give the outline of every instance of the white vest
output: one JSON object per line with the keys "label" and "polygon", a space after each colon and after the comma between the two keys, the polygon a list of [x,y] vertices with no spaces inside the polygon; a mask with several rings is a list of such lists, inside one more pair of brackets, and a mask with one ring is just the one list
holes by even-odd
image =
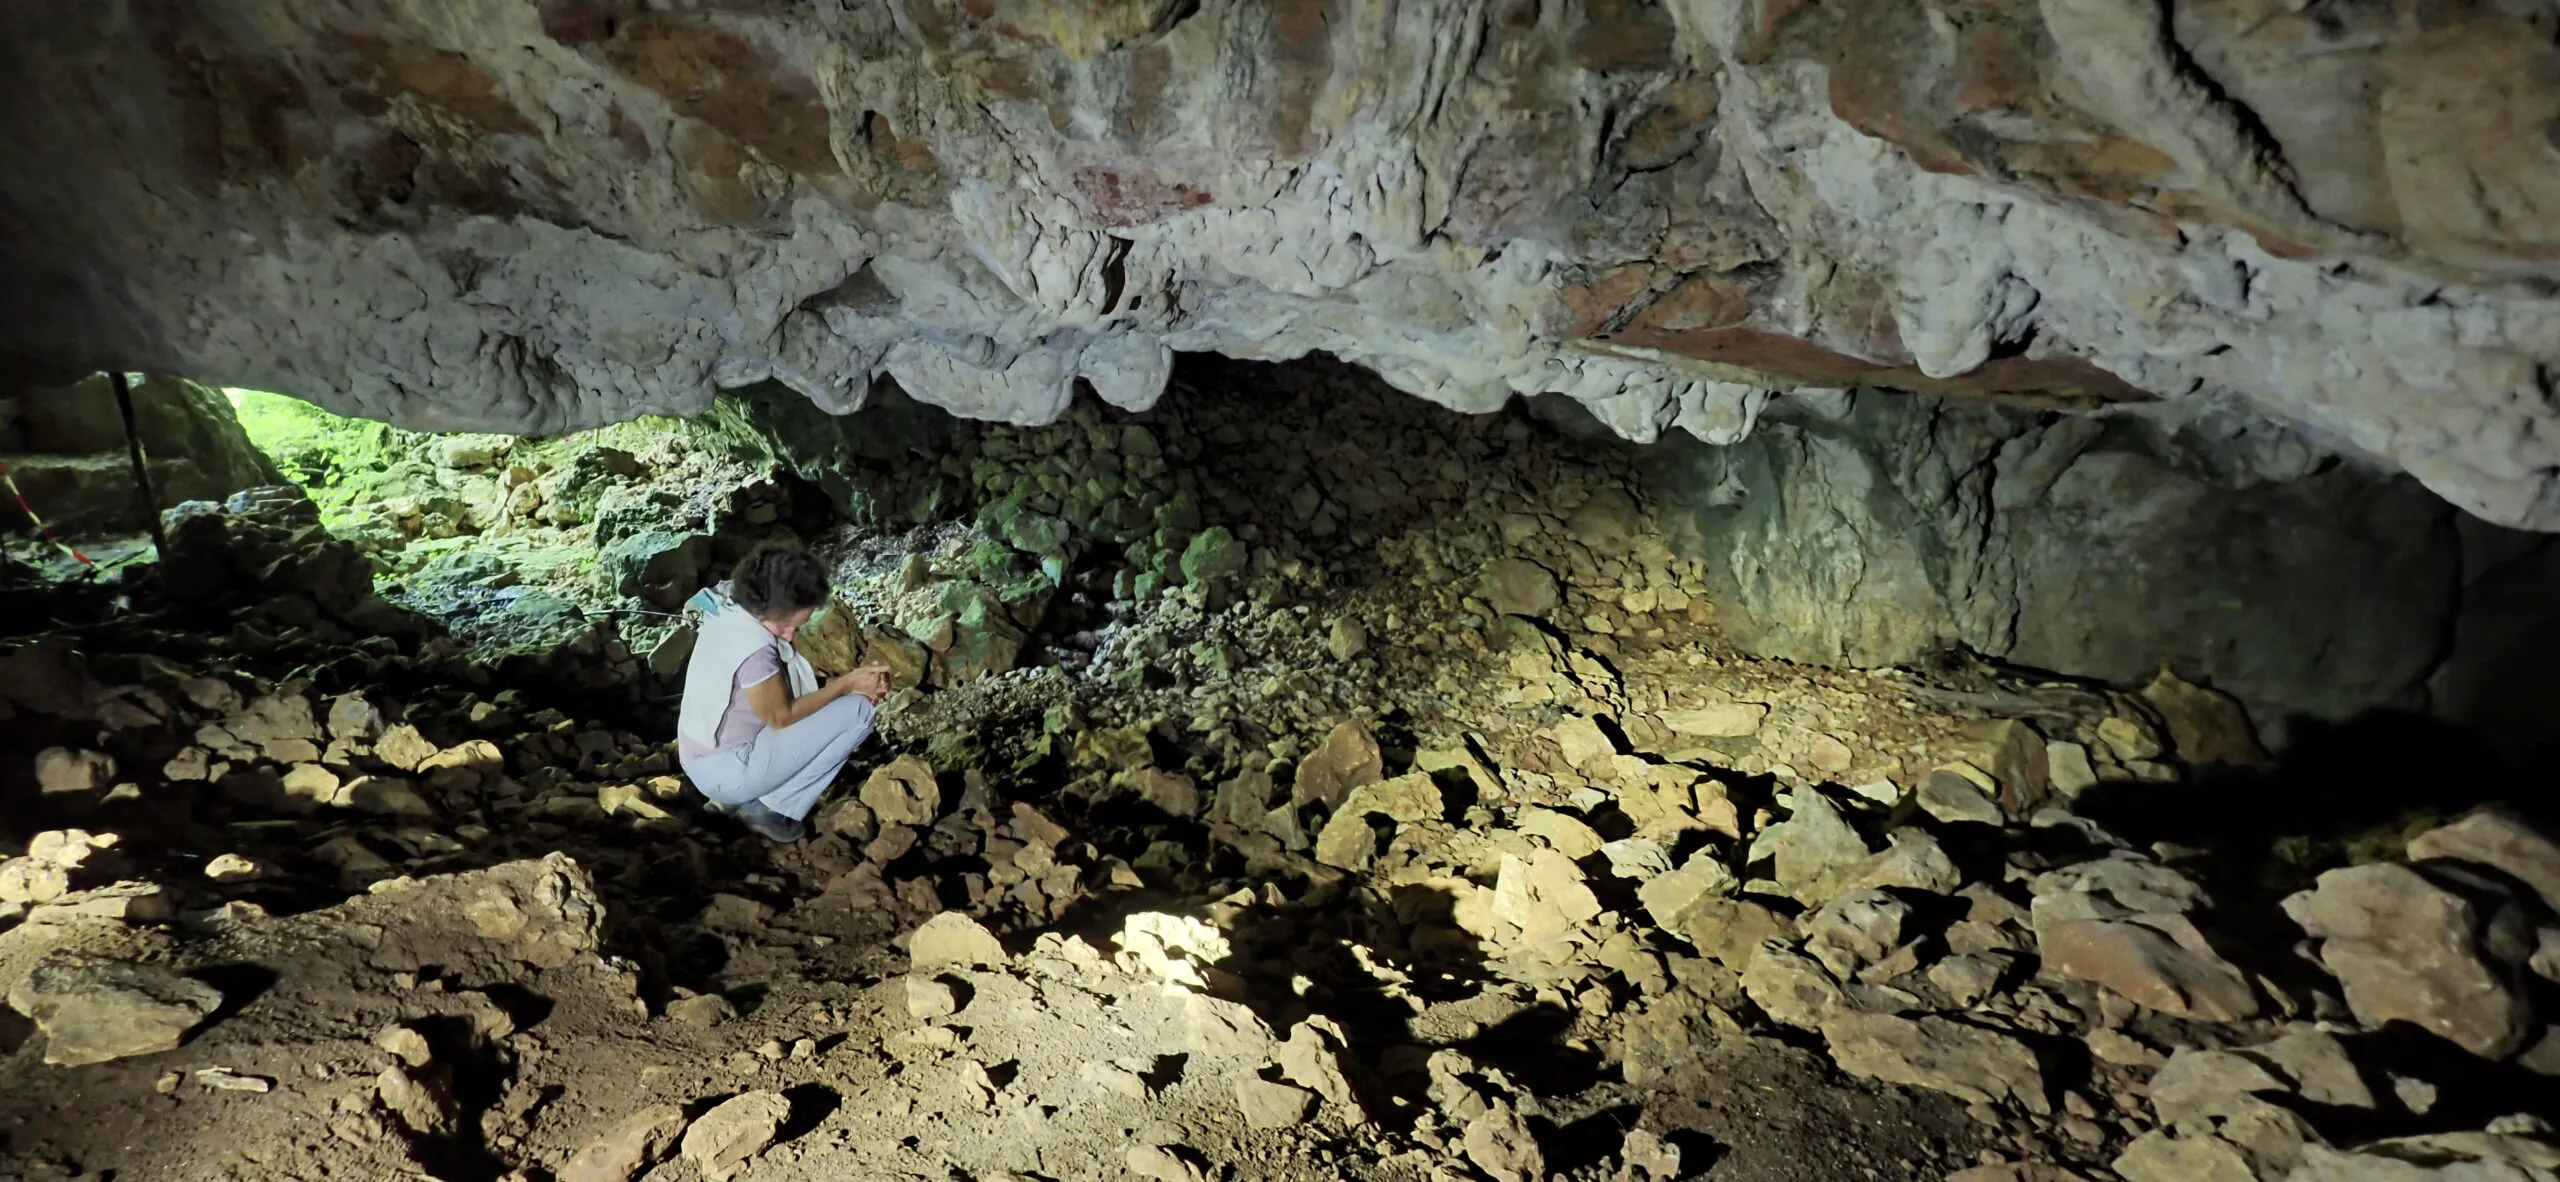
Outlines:
{"label": "white vest", "polygon": [[679,717],[679,736],[707,749],[717,748],[717,730],[731,703],[736,673],[745,660],[763,647],[776,650],[782,661],[794,700],[818,689],[815,669],[789,643],[771,633],[758,619],[718,591],[707,589],[687,603],[704,611],[688,663]]}

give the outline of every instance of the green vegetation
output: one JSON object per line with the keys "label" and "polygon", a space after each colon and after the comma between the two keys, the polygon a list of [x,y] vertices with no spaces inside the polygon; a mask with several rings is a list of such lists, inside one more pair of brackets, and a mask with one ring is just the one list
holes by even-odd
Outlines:
{"label": "green vegetation", "polygon": [[375,500],[395,490],[382,489],[380,478],[402,460],[416,454],[426,437],[381,423],[337,416],[294,397],[268,392],[234,388],[224,390],[251,442],[271,457],[284,477],[308,491],[333,532],[351,528],[365,515],[358,503]]}
{"label": "green vegetation", "polygon": [[308,403],[285,395],[237,388],[224,390],[250,439],[273,459],[287,478],[309,489],[338,486],[357,475],[387,470],[394,457],[409,448],[417,437],[384,424],[336,416]]}

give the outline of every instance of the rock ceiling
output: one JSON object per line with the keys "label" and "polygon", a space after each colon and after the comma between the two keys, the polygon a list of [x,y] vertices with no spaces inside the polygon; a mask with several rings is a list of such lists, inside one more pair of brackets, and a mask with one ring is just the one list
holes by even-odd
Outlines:
{"label": "rock ceiling", "polygon": [[958,414],[1035,423],[1059,414],[1080,379],[1124,407],[1158,398],[1175,350],[1280,359],[1328,349],[1445,406],[1485,411],[1522,392],[1568,394],[1626,437],[1740,438],[1772,399],[1859,385],[2175,418],[2243,446],[2275,475],[2339,454],[2403,470],[2488,520],[2560,529],[2560,431],[2548,429],[2560,343],[2560,13],[2546,4],[2084,0],[1403,0],[825,0],[224,0],[130,0],[1,10],[0,349],[60,364],[143,367],[307,394],[331,408],[421,427],[549,431],[705,406],[717,389],[775,378],[836,412],[856,409],[878,374]]}

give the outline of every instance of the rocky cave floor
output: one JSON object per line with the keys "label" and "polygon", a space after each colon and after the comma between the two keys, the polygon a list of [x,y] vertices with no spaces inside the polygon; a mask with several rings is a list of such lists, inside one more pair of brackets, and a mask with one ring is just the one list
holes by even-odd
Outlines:
{"label": "rocky cave floor", "polygon": [[[312,483],[174,511],[162,557],[86,581],[28,550],[0,594],[0,728],[13,755],[0,878],[0,1176],[107,1179],[1447,1179],[2552,1179],[2553,982],[2560,974],[2560,846],[2438,753],[2402,769],[2336,735],[2270,760],[2231,701],[2167,675],[2141,688],[2074,684],[1953,659],[1933,670],[1833,671],[1748,659],[1720,645],[1702,567],[1676,556],[1623,446],[1580,442],[1523,413],[1459,418],[1325,367],[1190,366],[1154,412],[1085,409],[1046,429],[955,425],[942,444],[804,481],[733,431],[663,423],[535,442],[304,422],[279,456]],[[901,687],[799,846],[773,847],[696,808],[669,742],[683,598],[758,539],[788,533],[836,559],[845,595],[802,638],[821,667],[887,662]]]}

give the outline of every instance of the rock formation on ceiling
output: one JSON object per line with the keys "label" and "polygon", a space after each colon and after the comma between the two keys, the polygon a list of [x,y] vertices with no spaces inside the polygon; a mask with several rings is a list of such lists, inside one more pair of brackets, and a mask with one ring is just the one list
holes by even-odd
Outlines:
{"label": "rock formation on ceiling", "polygon": [[1058,415],[1080,379],[1124,407],[1156,399],[1176,349],[1275,359],[1328,349],[1446,406],[1482,411],[1522,392],[1566,393],[1631,439],[1677,427],[1714,443],[1741,438],[1772,396],[1861,385],[2176,418],[2229,433],[2268,473],[2303,472],[2333,453],[2398,467],[2489,521],[2560,529],[2560,433],[2545,431],[2560,346],[2560,80],[2550,4],[2016,2],[1592,0],[1353,4],[1330,0],[898,0],[801,6],[756,0],[141,2],[0,14],[3,349],[60,363],[140,366],[305,393],[335,409],[422,427],[554,431],[652,412],[699,412],[718,388],[777,378],[833,412],[857,409],[878,374],[957,414],[1034,423]]}

